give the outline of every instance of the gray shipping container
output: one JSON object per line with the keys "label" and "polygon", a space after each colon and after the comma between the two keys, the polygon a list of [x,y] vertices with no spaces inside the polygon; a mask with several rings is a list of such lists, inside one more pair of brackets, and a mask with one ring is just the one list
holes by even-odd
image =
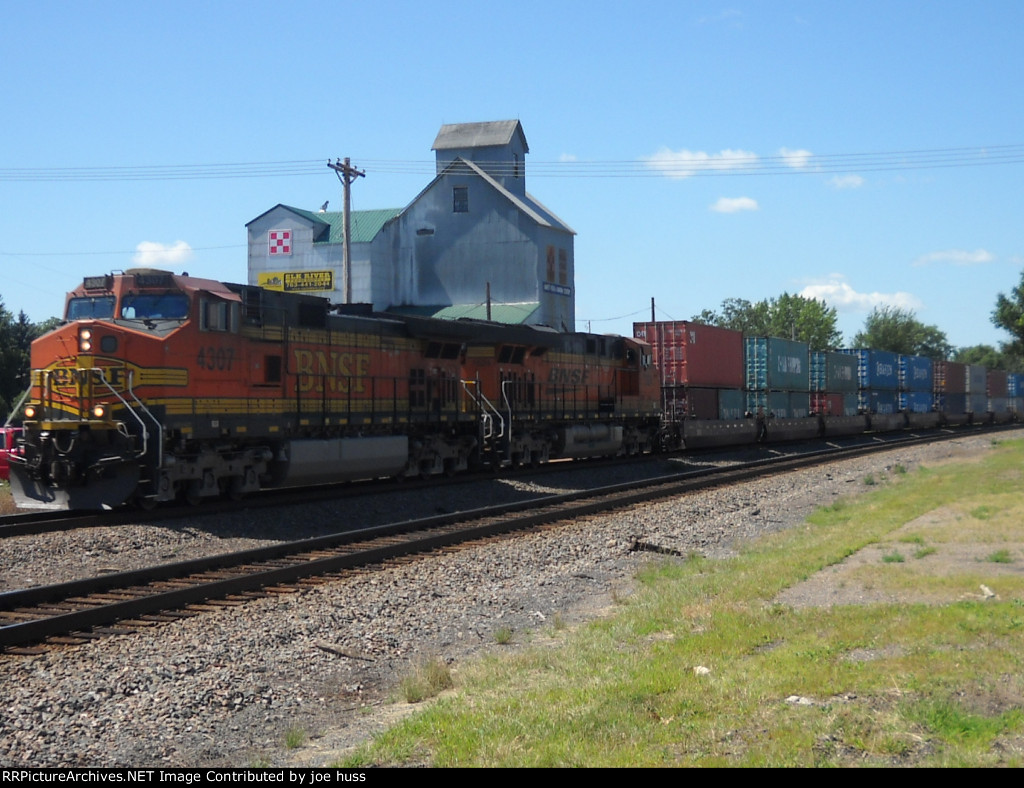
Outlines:
{"label": "gray shipping container", "polygon": [[[966,392],[968,395],[987,394],[987,368],[977,365],[967,365],[966,370]],[[980,412],[975,409],[973,412]]]}

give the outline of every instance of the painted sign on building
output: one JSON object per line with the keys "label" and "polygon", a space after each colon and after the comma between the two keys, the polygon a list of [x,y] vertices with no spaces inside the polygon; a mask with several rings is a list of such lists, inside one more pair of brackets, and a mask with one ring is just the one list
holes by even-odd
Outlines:
{"label": "painted sign on building", "polygon": [[268,234],[268,254],[271,256],[278,256],[291,255],[292,251],[292,234],[290,229],[280,229],[276,230],[271,230]]}

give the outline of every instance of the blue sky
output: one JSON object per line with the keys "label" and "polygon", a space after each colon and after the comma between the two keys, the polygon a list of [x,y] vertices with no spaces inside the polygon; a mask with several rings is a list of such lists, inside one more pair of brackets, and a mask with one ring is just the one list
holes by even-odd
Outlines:
{"label": "blue sky", "polygon": [[[953,345],[995,344],[1008,337],[989,322],[996,295],[1018,284],[1024,264],[1024,105],[1022,101],[1024,3],[1019,0],[859,2],[538,2],[453,4],[428,2],[41,2],[6,6],[0,87],[6,114],[0,128],[0,291],[6,307],[38,321],[60,312],[64,294],[85,276],[147,263],[228,281],[246,281],[245,224],[275,204],[341,207],[340,185],[324,162],[346,155],[367,174],[353,188],[354,209],[401,207],[432,177],[432,142],[442,123],[519,118],[530,144],[526,188],[576,230],[577,329],[628,334],[633,320],[648,320],[653,295],[660,319],[686,319],[733,296],[754,301],[788,292],[822,297],[837,309],[848,341],[875,303],[903,306],[945,331]],[[240,164],[252,177],[207,177],[200,165]]]}

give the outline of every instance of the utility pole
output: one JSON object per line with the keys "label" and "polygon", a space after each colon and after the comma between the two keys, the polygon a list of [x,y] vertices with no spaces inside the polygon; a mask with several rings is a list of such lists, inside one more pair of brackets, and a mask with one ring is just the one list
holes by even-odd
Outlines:
{"label": "utility pole", "polygon": [[365,177],[365,171],[360,171],[350,165],[350,160],[347,156],[343,161],[336,159],[334,163],[328,162],[328,167],[335,171],[343,186],[343,254],[342,271],[344,303],[348,304],[352,302],[350,242],[350,187],[357,177]]}

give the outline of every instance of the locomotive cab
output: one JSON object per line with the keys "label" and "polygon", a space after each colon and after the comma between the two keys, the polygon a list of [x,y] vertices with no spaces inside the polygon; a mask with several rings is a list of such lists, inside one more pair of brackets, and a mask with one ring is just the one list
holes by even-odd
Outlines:
{"label": "locomotive cab", "polygon": [[[136,391],[155,382],[173,382],[175,374],[163,367],[161,356],[168,338],[192,321],[201,301],[181,283],[188,281],[164,271],[134,269],[122,274],[88,277],[66,299],[64,324],[35,341],[32,348],[32,386],[24,411],[25,449],[12,468],[12,486],[17,504],[24,508],[104,508],[122,503],[136,492],[148,469],[160,465],[162,426],[157,415],[141,401]],[[218,290],[226,290],[222,284],[213,283]]]}

